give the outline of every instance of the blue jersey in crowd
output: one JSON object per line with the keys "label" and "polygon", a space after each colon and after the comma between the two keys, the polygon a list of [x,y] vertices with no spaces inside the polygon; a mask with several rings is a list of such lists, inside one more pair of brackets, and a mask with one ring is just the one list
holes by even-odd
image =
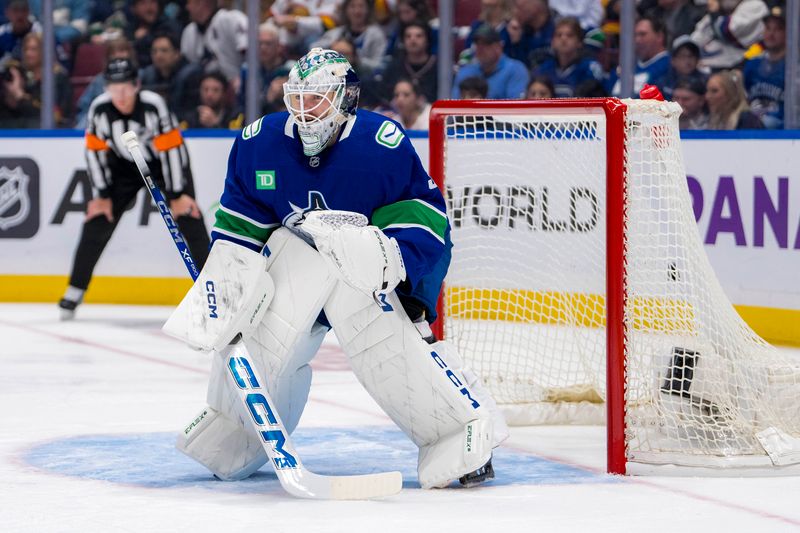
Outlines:
{"label": "blue jersey in crowd", "polygon": [[[0,25],[0,57],[4,60],[12,59],[21,60],[22,52],[22,40],[28,32],[21,34],[14,34],[12,26],[9,22]],[[30,32],[41,33],[42,29],[41,25],[37,22],[33,22]]]}
{"label": "blue jersey in crowd", "polygon": [[540,59],[539,54],[543,55],[550,47],[555,30],[555,25],[552,17],[550,17],[546,24],[536,31],[528,26],[525,27],[518,43],[511,43],[511,37],[506,27],[501,30],[500,35],[504,43],[504,53],[511,58],[520,61],[527,66],[537,63]]}
{"label": "blue jersey in crowd", "polygon": [[766,128],[773,129],[783,129],[784,107],[785,71],[785,59],[780,59],[776,61],[771,61],[765,52],[745,63],[744,70],[744,81],[748,99],[752,111],[760,117]]}
{"label": "blue jersey in crowd", "polygon": [[629,95],[622,95],[618,69],[614,71],[609,79],[612,96],[627,98],[628,97],[638,97],[641,90],[646,84],[655,85],[662,90],[667,81],[667,79],[671,65],[669,53],[664,51],[645,61],[637,61],[634,77],[633,94]]}
{"label": "blue jersey in crowd", "polygon": [[435,318],[435,306],[442,280],[449,264],[451,244],[444,200],[441,192],[425,171],[415,150],[399,125],[383,116],[360,109],[344,126],[337,142],[316,156],[304,155],[293,118],[286,112],[268,115],[247,126],[236,139],[230,153],[224,190],[212,232],[212,241],[223,238],[260,252],[273,230],[282,225],[297,232],[308,212],[320,209],[342,210],[361,213],[399,243],[407,273],[407,280],[396,289],[401,296],[410,296],[425,305],[428,320]]}
{"label": "blue jersey in crowd", "polygon": [[582,83],[588,80],[596,80],[601,82],[605,79],[602,67],[596,60],[586,57],[581,58],[576,62],[563,69],[560,67],[556,58],[551,56],[544,61],[536,68],[532,71],[532,76],[546,76],[552,80],[555,88],[555,96],[561,98],[575,96],[575,89]]}
{"label": "blue jersey in crowd", "polygon": [[512,59],[503,54],[500,58],[493,72],[487,75],[482,71],[481,67],[477,62],[464,65],[459,69],[455,77],[451,93],[452,98],[459,99],[460,93],[459,84],[464,80],[471,77],[477,77],[485,79],[488,85],[487,99],[519,99],[524,95],[530,75],[525,65],[518,61]]}

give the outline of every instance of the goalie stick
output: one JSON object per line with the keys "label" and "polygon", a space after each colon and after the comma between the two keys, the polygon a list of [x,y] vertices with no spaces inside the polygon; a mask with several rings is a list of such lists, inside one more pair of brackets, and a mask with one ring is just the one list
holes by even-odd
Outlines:
{"label": "goalie stick", "polygon": [[[256,368],[250,364],[250,356],[241,336],[237,336],[229,345],[215,355],[224,359],[224,366],[244,408],[251,415],[250,420],[284,490],[296,497],[318,499],[351,500],[378,498],[398,493],[402,487],[402,474],[396,471],[361,475],[341,476],[315,474],[303,466],[284,426],[265,387],[265,383],[256,372]],[[152,179],[149,167],[144,158],[135,132],[129,131],[121,135],[152,197],[193,280],[197,278],[199,273],[185,240],[172,216],[162,193]]]}

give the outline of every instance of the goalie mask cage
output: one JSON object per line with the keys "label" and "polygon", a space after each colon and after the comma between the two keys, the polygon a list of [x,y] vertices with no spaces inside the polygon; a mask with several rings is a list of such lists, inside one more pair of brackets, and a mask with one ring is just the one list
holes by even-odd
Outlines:
{"label": "goalie mask cage", "polygon": [[766,343],[741,320],[718,283],[700,241],[685,176],[678,130],[679,105],[651,100],[584,99],[540,101],[440,101],[433,106],[430,124],[430,172],[446,196],[454,245],[452,260],[439,306],[438,335],[455,343],[465,360],[488,386],[512,425],[607,422],[608,471],[612,473],[679,473],[729,475],[800,474],[800,369],[798,363]]}

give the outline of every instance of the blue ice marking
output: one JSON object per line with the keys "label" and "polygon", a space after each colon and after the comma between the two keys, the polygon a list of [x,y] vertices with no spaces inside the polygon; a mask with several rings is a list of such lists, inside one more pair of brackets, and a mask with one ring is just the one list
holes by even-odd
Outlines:
{"label": "blue ice marking", "polygon": [[[271,466],[265,465],[254,475],[244,481],[228,483],[215,480],[205,468],[177,451],[174,445],[177,433],[148,433],[132,435],[99,435],[77,436],[39,444],[28,450],[22,458],[29,464],[49,473],[149,488],[198,488],[227,493],[283,493]],[[400,470],[404,477],[404,489],[419,489],[416,470],[417,448],[398,430],[386,427],[359,427],[355,428],[313,428],[299,429],[291,436],[305,467],[322,475],[345,475]],[[557,484],[610,483],[619,482],[617,478],[500,447],[495,450],[493,464],[497,478],[487,483],[487,487],[496,486]]]}

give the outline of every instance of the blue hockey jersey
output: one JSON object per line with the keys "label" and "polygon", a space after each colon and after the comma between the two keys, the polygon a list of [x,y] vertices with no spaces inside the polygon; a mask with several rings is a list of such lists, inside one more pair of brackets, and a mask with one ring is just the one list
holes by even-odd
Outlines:
{"label": "blue hockey jersey", "polygon": [[450,231],[443,195],[424,169],[412,145],[398,124],[382,115],[360,109],[343,127],[337,142],[314,157],[304,155],[293,118],[286,112],[268,115],[247,126],[236,139],[230,153],[225,186],[212,232],[212,241],[223,238],[260,252],[273,231],[281,225],[296,231],[309,211],[321,209],[345,210],[363,214],[376,226],[398,241],[407,272],[407,280],[396,289],[401,296],[411,296],[425,305],[428,320],[435,318],[435,304],[450,258]]}
{"label": "blue hockey jersey", "polygon": [[747,61],[744,67],[744,82],[751,110],[761,118],[765,126],[770,129],[782,129],[784,116],[785,63],[784,58],[772,62],[766,52],[756,57]]}
{"label": "blue hockey jersey", "polygon": [[627,98],[631,97],[635,98],[639,98],[639,93],[645,85],[649,84],[657,86],[661,91],[666,81],[671,64],[669,54],[665,50],[646,61],[637,61],[634,74],[633,89],[633,94],[627,95],[622,95],[619,67],[610,73],[608,84],[612,96]]}
{"label": "blue hockey jersey", "polygon": [[546,59],[537,67],[532,71],[532,76],[547,76],[552,80],[555,90],[555,97],[560,98],[565,98],[574,97],[576,88],[582,83],[594,79],[601,83],[604,79],[604,73],[601,65],[595,60],[588,57],[583,57],[565,68],[560,67],[556,58],[551,56]]}

